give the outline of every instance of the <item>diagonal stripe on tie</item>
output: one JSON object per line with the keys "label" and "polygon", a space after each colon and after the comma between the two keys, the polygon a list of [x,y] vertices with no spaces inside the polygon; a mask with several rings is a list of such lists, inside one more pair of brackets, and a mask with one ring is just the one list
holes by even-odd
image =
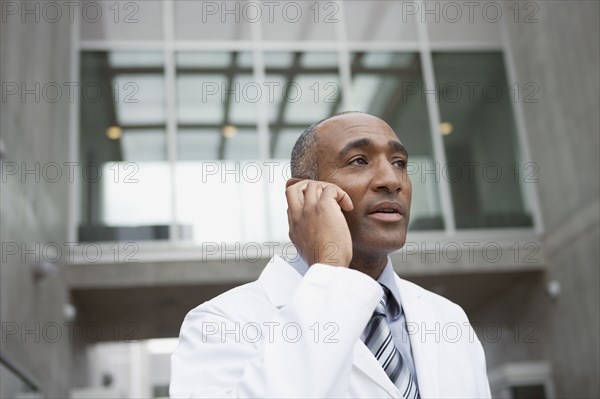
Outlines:
{"label": "diagonal stripe on tie", "polygon": [[374,312],[372,317],[365,330],[364,337],[364,343],[368,347],[382,367],[390,379],[399,389],[404,399],[414,399],[420,397],[412,376],[409,369],[404,364],[401,354],[394,343],[392,334],[387,322],[386,315],[387,298],[391,294],[387,288],[382,285],[384,293]]}

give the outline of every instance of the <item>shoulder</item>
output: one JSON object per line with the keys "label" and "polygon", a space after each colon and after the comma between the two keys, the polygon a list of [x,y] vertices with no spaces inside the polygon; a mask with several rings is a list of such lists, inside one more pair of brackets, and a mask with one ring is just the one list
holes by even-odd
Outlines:
{"label": "shoulder", "polygon": [[274,307],[270,302],[263,287],[258,280],[231,289],[199,305],[187,313],[186,319],[204,318],[210,315],[232,320],[239,320],[247,318],[251,318],[258,313],[263,313],[266,311],[273,311]]}

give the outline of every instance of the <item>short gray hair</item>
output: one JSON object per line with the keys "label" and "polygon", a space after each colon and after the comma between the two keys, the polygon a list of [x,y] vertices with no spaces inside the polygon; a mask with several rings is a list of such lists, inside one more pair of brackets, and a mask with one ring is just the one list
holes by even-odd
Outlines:
{"label": "short gray hair", "polygon": [[303,179],[318,180],[318,165],[316,151],[318,142],[317,133],[318,127],[323,123],[335,117],[346,114],[353,113],[364,113],[360,111],[344,111],[330,116],[312,124],[299,136],[293,148],[291,156],[291,177]]}

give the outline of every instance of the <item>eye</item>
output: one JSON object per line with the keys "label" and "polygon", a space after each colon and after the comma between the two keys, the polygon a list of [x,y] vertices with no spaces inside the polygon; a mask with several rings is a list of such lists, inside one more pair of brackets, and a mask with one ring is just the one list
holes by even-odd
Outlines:
{"label": "eye", "polygon": [[407,165],[407,160],[401,159],[396,159],[398,160],[394,160],[393,163],[395,165],[399,168],[402,169],[406,169]]}
{"label": "eye", "polygon": [[349,165],[367,165],[367,161],[365,157],[364,156],[360,156],[351,160],[348,164]]}

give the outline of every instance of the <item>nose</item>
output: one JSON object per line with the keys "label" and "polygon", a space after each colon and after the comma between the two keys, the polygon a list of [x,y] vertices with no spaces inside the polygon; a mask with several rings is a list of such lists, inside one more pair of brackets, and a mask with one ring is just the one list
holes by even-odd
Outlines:
{"label": "nose", "polygon": [[375,191],[386,191],[392,193],[399,192],[408,184],[410,184],[406,169],[402,169],[390,162],[390,161],[386,159],[380,161],[374,169],[374,175],[372,181],[372,186]]}

